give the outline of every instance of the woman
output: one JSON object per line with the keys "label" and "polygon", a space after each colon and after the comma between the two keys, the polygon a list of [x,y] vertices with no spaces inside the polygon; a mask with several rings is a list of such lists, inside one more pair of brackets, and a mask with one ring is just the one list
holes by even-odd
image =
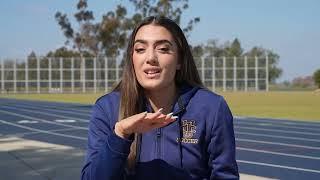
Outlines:
{"label": "woman", "polygon": [[226,103],[222,97],[204,88],[198,74],[189,46],[183,33],[177,24],[164,17],[148,17],[134,29],[128,44],[127,56],[123,72],[122,80],[112,92],[99,98],[94,106],[89,128],[87,157],[85,165],[82,170],[82,180],[131,179],[239,179],[238,170],[235,158],[235,143],[233,127],[233,117]]}

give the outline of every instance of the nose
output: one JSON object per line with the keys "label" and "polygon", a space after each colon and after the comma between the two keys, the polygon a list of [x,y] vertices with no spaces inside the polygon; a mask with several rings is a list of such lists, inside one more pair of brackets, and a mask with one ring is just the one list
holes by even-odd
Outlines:
{"label": "nose", "polygon": [[148,51],[148,53],[146,58],[146,62],[149,64],[157,64],[158,60],[157,54],[156,54],[155,50],[151,49]]}

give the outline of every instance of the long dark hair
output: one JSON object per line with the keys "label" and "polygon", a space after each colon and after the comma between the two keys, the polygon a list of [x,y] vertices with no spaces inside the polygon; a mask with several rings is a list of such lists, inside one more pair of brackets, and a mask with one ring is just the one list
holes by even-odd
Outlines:
{"label": "long dark hair", "polygon": [[[164,27],[170,32],[178,48],[178,61],[181,65],[181,69],[176,71],[175,82],[178,87],[183,84],[187,84],[193,86],[203,86],[196,67],[190,48],[182,30],[175,22],[165,17],[161,16],[152,16],[145,19],[135,27],[130,37],[126,53],[126,57],[121,80],[118,84],[115,89],[120,92],[120,98],[119,121],[126,118],[144,111],[144,91],[140,84],[137,81],[132,61],[133,49],[135,37],[138,31],[142,26],[151,24]],[[136,154],[137,135],[136,133],[134,142],[132,143],[130,153],[128,157],[128,164],[129,170],[133,168],[135,164]]]}

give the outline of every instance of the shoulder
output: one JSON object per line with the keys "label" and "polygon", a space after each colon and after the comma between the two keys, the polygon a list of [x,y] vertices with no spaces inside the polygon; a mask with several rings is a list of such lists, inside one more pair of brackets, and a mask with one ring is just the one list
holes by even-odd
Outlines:
{"label": "shoulder", "polygon": [[95,104],[101,106],[116,104],[118,104],[119,103],[120,95],[118,91],[112,91],[112,92],[105,94],[101,96],[96,100]]}
{"label": "shoulder", "polygon": [[229,113],[230,110],[228,105],[226,101],[223,96],[220,95],[205,88],[200,88],[195,94],[191,102],[193,109],[197,109],[199,112],[203,112],[208,115],[214,117],[219,113]]}
{"label": "shoulder", "polygon": [[110,115],[116,115],[118,111],[119,107],[120,97],[120,93],[117,91],[113,91],[111,92],[106,94],[98,98],[95,103],[93,108],[95,111],[95,109],[101,112],[103,112]]}
{"label": "shoulder", "polygon": [[219,106],[220,104],[221,103],[225,101],[224,98],[220,95],[205,88],[200,88],[196,93],[194,96],[194,97],[199,103],[204,104],[208,106]]}
{"label": "shoulder", "polygon": [[97,99],[92,109],[92,113],[93,117],[100,117],[100,119],[104,119],[106,118],[113,121],[117,120],[119,107],[120,96],[119,92],[115,91],[113,91],[104,95],[103,95]]}

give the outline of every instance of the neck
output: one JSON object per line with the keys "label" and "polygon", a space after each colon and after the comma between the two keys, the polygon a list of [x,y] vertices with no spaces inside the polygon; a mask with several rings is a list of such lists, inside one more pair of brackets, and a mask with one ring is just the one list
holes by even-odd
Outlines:
{"label": "neck", "polygon": [[166,114],[170,113],[172,109],[172,106],[176,98],[177,94],[177,88],[175,84],[172,86],[171,86],[158,90],[146,91],[146,96],[149,101],[152,108],[155,112],[159,110],[161,108],[163,108],[163,113]]}

